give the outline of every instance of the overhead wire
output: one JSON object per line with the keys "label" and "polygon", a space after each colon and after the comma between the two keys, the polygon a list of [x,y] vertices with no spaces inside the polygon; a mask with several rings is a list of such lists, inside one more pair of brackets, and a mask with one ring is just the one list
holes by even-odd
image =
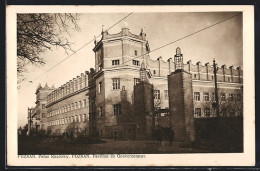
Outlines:
{"label": "overhead wire", "polygon": [[[208,26],[197,31],[187,35],[178,39],[168,43],[164,45],[154,49],[150,51],[135,57],[130,60],[125,61],[120,64],[113,67],[109,67],[112,68],[117,67],[126,63],[133,60],[144,56],[145,55],[149,54],[160,49],[170,45],[186,38],[196,34],[210,28],[226,21],[238,16],[238,15],[242,15],[241,14],[240,12],[239,14],[237,14],[222,20],[209,26]],[[124,66],[126,66],[125,64]]]}
{"label": "overhead wire", "polygon": [[[50,71],[66,60],[68,59],[79,51],[85,47],[90,43],[95,40],[102,35],[102,33],[92,39],[88,42],[82,46],[78,49],[74,51],[73,52],[73,53],[69,55],[65,58],[59,62],[57,63],[46,71],[40,75],[36,77],[36,78],[29,81],[29,85],[28,83],[26,87],[25,85],[25,88],[32,83],[37,80],[48,72]],[[130,13],[118,21],[107,29],[106,28],[105,32],[109,30],[115,26],[128,17],[134,13],[132,12]],[[102,31],[103,33],[103,30]]]}
{"label": "overhead wire", "polygon": [[[220,21],[209,26],[203,28],[192,33],[182,37],[178,39],[168,43],[164,45],[154,49],[145,53],[135,57],[130,60],[125,61],[120,64],[109,68],[109,69],[117,67],[135,59],[139,58],[158,50],[170,45],[177,42],[187,38],[203,31],[210,28],[215,26],[226,21],[236,17],[239,15],[241,15],[241,13],[234,15],[230,17],[224,19]],[[56,64],[52,67],[36,78],[32,81],[32,82],[38,79],[57,66],[64,61],[69,58],[77,52],[86,46],[94,40],[102,35],[102,33],[95,38],[88,42],[80,48],[70,55],[61,61]],[[107,31],[109,30],[126,18],[130,16],[130,15],[134,13],[132,12],[130,13],[114,24],[105,31]],[[123,66],[127,66],[129,65],[125,65]]]}

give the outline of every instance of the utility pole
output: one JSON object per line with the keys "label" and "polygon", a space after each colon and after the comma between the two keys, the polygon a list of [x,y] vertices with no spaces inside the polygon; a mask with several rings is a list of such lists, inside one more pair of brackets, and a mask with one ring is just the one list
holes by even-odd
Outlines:
{"label": "utility pole", "polygon": [[215,88],[215,97],[216,103],[215,101],[214,107],[216,108],[216,112],[218,118],[219,116],[219,103],[218,94],[217,79],[217,74],[216,76],[217,71],[216,70],[216,66],[215,59],[213,59],[214,74],[214,78]]}

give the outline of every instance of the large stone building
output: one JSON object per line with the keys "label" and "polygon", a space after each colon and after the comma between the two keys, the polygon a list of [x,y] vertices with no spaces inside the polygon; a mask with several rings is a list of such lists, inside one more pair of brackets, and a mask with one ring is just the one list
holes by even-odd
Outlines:
{"label": "large stone building", "polygon": [[[178,66],[177,59],[183,56],[180,48],[176,48],[176,55],[164,62],[160,56],[157,60],[151,60],[149,54],[150,50],[144,29],[142,29],[139,35],[131,33],[125,24],[119,34],[110,34],[106,31],[102,32],[102,36],[101,40],[95,42],[95,46],[93,50],[95,54],[95,68],[85,72],[50,92],[46,99],[46,118],[40,117],[41,129],[53,134],[61,134],[66,133],[75,135],[82,134],[88,135],[97,131],[101,137],[111,138],[115,135],[121,138],[135,138],[138,131],[142,126],[137,120],[135,113],[138,113],[135,107],[136,106],[134,101],[140,93],[134,93],[135,85],[140,83],[141,78],[146,81],[150,86],[153,97],[152,101],[153,108],[150,108],[154,121],[150,123],[156,125],[171,126],[167,119],[169,115],[169,98],[179,98],[177,97],[169,97],[167,76],[174,72]],[[189,61],[182,66],[185,72],[191,75],[191,81],[193,96],[193,105],[194,117],[216,117],[216,111],[212,104],[214,103],[215,91],[213,66],[207,63],[203,65],[199,62],[193,64]],[[224,65],[217,68],[217,81],[220,103],[219,101],[220,116],[235,116],[242,115],[243,107],[242,97],[243,73],[240,67],[236,68],[232,66],[228,68]]]}
{"label": "large stone building", "polygon": [[52,87],[50,87],[46,84],[43,88],[40,83],[36,90],[36,102],[34,103],[37,105],[33,108],[28,108],[28,132],[31,132],[31,130],[37,132],[41,130],[46,130],[47,128],[47,107],[46,109],[47,101],[47,96],[56,88]]}

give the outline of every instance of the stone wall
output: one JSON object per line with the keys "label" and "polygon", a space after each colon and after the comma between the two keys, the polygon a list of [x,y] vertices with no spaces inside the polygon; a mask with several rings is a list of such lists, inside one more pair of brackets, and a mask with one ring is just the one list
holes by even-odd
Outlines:
{"label": "stone wall", "polygon": [[[217,146],[222,146],[225,151],[223,152],[243,152],[243,117],[225,117],[223,118],[195,118],[195,119],[196,141],[200,144],[215,144],[217,148]],[[211,148],[213,147],[207,147],[207,146],[203,148]]]}
{"label": "stone wall", "polygon": [[192,83],[191,74],[188,73],[182,70],[177,70],[170,75],[168,76],[169,98],[169,103],[170,121],[175,135],[175,139],[176,141],[185,142],[191,142],[195,141],[194,117],[193,112],[193,98]]}

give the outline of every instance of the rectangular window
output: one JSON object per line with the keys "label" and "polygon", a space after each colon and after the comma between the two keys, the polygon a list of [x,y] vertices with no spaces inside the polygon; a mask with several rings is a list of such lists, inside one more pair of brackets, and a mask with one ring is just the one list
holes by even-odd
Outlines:
{"label": "rectangular window", "polygon": [[225,93],[221,93],[221,101],[226,101],[226,98]]}
{"label": "rectangular window", "polygon": [[204,101],[209,101],[209,93],[205,92],[204,91],[203,96]]}
{"label": "rectangular window", "polygon": [[45,109],[45,104],[42,104],[42,109]]}
{"label": "rectangular window", "polygon": [[206,117],[210,117],[210,109],[208,108],[204,108],[204,114]]}
{"label": "rectangular window", "polygon": [[84,114],[83,117],[83,122],[87,121],[86,120],[86,114]]}
{"label": "rectangular window", "polygon": [[134,78],[134,85],[137,85],[135,84],[140,83],[140,79],[138,78]]}
{"label": "rectangular window", "polygon": [[101,93],[102,91],[102,82],[99,82],[98,87],[98,93]]}
{"label": "rectangular window", "polygon": [[99,115],[102,119],[103,115],[103,107],[101,107],[103,106],[99,107]]}
{"label": "rectangular window", "polygon": [[200,92],[194,92],[194,100],[196,101],[200,101]]}
{"label": "rectangular window", "polygon": [[67,116],[65,119],[65,124],[67,124],[68,123]]}
{"label": "rectangular window", "polygon": [[154,98],[156,99],[160,99],[160,90],[154,90]]}
{"label": "rectangular window", "polygon": [[68,105],[67,107],[68,109],[68,113],[71,109],[70,108],[70,105]]}
{"label": "rectangular window", "polygon": [[135,56],[137,56],[137,50],[135,50]]}
{"label": "rectangular window", "polygon": [[233,94],[229,94],[229,101],[233,101],[234,99],[234,95]]}
{"label": "rectangular window", "polygon": [[77,102],[75,102],[74,108],[76,111],[77,107]]}
{"label": "rectangular window", "polygon": [[72,115],[71,117],[71,123],[75,122],[74,121],[74,117]]}
{"label": "rectangular window", "polygon": [[133,65],[139,66],[140,65],[139,61],[135,60],[131,61],[133,62]]}
{"label": "rectangular window", "polygon": [[42,118],[45,118],[45,113],[42,113]]}
{"label": "rectangular window", "polygon": [[71,106],[71,110],[74,110],[74,106],[72,102]]}
{"label": "rectangular window", "polygon": [[168,90],[164,90],[164,94],[165,100],[168,100]]}
{"label": "rectangular window", "polygon": [[81,122],[81,113],[78,117],[78,122]]}
{"label": "rectangular window", "polygon": [[120,89],[120,79],[118,78],[114,78],[112,79],[113,81],[113,89]]}
{"label": "rectangular window", "polygon": [[153,70],[153,74],[155,75],[156,74],[156,70]]}
{"label": "rectangular window", "polygon": [[84,99],[83,102],[83,108],[87,107],[86,106],[86,99]]}
{"label": "rectangular window", "polygon": [[80,100],[78,104],[78,109],[81,109],[82,104]]}
{"label": "rectangular window", "polygon": [[119,65],[119,60],[112,60],[112,65]]}
{"label": "rectangular window", "polygon": [[113,104],[114,116],[122,115],[121,114],[121,104],[115,104],[114,106]]}
{"label": "rectangular window", "polygon": [[201,108],[195,108],[195,112],[194,110],[195,114],[194,112],[195,116],[196,117],[201,117]]}
{"label": "rectangular window", "polygon": [[76,114],[74,117],[74,122],[77,122],[77,118],[78,119]]}

